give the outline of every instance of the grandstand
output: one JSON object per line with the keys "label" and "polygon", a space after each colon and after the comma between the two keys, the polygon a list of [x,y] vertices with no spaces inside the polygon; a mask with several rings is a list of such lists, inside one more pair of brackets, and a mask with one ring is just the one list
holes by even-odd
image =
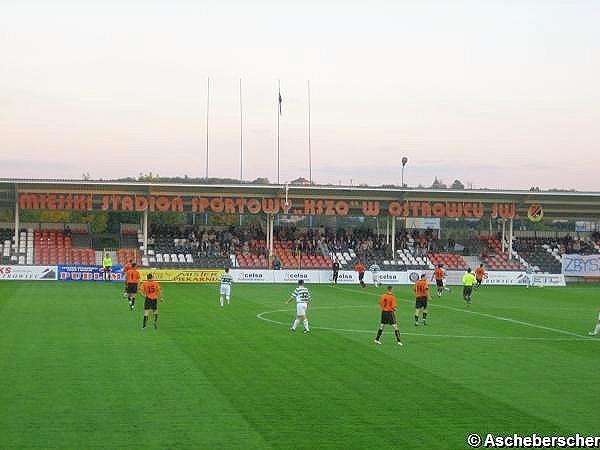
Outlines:
{"label": "grandstand", "polygon": [[[449,270],[461,270],[479,263],[485,264],[487,270],[559,273],[561,255],[567,253],[600,253],[600,240],[589,232],[555,232],[553,236],[531,237],[527,217],[528,205],[544,205],[544,219],[560,218],[563,223],[577,219],[594,219],[600,215],[600,194],[535,192],[360,188],[301,185],[286,190],[276,185],[223,185],[24,180],[0,180],[0,204],[5,216],[14,220],[0,224],[0,257],[3,264],[29,265],[64,264],[98,265],[103,252],[109,251],[119,265],[131,260],[148,267],[205,268],[237,267],[241,268],[326,269],[336,260],[344,270],[352,269],[358,260],[379,264],[382,269],[395,271],[429,269],[441,263]],[[134,223],[120,223],[120,231],[93,233],[89,223],[51,222],[20,223],[17,210],[33,214],[52,210],[82,211],[89,216],[106,210],[109,215],[125,212]],[[441,225],[432,231],[429,226],[405,228],[404,218],[409,216],[438,217]],[[160,217],[161,212],[179,213],[178,224],[164,225]],[[518,231],[505,233],[504,225],[519,219]],[[226,226],[221,219],[224,212],[231,219]],[[471,201],[472,195],[477,197],[477,209]],[[290,197],[284,206],[283,192]],[[469,232],[461,237],[461,227]]]}
{"label": "grandstand", "polygon": [[[358,260],[378,263],[383,270],[398,271],[431,269],[441,263],[447,270],[461,270],[483,263],[489,271],[531,271],[552,274],[561,272],[561,255],[566,252],[586,254],[600,253],[600,245],[593,237],[573,239],[566,235],[562,237],[518,237],[513,241],[512,260],[498,238],[483,234],[479,237],[481,254],[467,258],[459,251],[430,251],[424,254],[411,236],[405,239],[402,231],[397,234],[398,241],[403,243],[392,256],[389,243],[369,237],[378,245],[366,244],[367,240],[355,238],[352,231],[345,230],[351,238],[345,246],[334,240],[328,241],[322,236],[319,244],[307,251],[302,235],[309,230],[300,229],[299,240],[274,240],[273,255],[269,257],[264,232],[253,231],[250,238],[243,228],[226,228],[182,227],[168,228],[162,227],[153,228],[146,253],[143,247],[143,237],[139,227],[135,227],[135,236],[129,231],[130,238],[121,238],[122,247],[108,250],[116,263],[123,265],[134,260],[138,265],[161,268],[214,268],[231,267],[251,269],[271,269],[276,261],[281,269],[329,269],[333,261],[337,261],[342,269],[351,270]],[[16,248],[13,229],[0,228],[0,257],[3,265],[54,265],[58,264],[97,265],[105,249],[92,249],[93,236],[83,224],[53,224],[40,224],[37,229],[29,228],[19,230],[19,247]],[[289,235],[288,229],[274,234]],[[435,247],[435,243],[425,245]]]}
{"label": "grandstand", "polygon": [[[255,230],[250,234],[242,227],[181,227],[182,232],[176,232],[180,227],[155,227],[148,242],[148,250],[144,251],[142,233],[136,225],[134,236],[130,227],[129,236],[121,239],[121,247],[109,250],[115,262],[122,265],[134,260],[140,266],[163,268],[213,268],[232,267],[250,269],[271,269],[276,261],[281,269],[329,269],[336,260],[342,269],[352,270],[358,260],[379,264],[382,270],[397,271],[431,269],[441,263],[447,270],[461,270],[483,263],[488,271],[526,271],[554,274],[561,272],[561,255],[565,253],[599,254],[600,243],[591,236],[573,239],[569,235],[548,237],[516,237],[513,242],[512,259],[508,255],[506,242],[503,251],[500,239],[484,233],[479,237],[481,254],[467,258],[461,251],[428,251],[425,255],[412,237],[406,238],[402,230],[396,237],[403,247],[397,249],[392,257],[390,245],[378,238],[361,239],[353,235],[352,230],[346,232],[350,238],[345,245],[335,240],[326,241],[326,234],[335,235],[331,230],[321,233],[319,243],[308,251],[302,236],[307,234],[308,230],[299,228],[299,239],[274,240],[273,253],[269,258],[264,232]],[[31,228],[21,229],[19,233],[19,247],[15,245],[14,231],[8,228],[0,228],[0,258],[3,265],[98,265],[105,249],[92,249],[93,235],[84,224],[38,224],[36,229]],[[275,235],[289,235],[289,230],[276,230]],[[425,247],[437,247],[433,241]],[[357,236],[366,236],[363,229]]]}

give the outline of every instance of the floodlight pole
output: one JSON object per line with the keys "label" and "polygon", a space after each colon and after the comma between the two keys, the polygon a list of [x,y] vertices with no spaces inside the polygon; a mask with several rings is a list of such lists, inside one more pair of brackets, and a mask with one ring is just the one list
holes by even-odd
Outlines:
{"label": "floodlight pole", "polygon": [[310,80],[308,80],[307,83],[308,108],[308,151],[309,173],[309,181],[311,185],[313,181],[312,176],[312,165],[311,142],[311,105],[310,84]]}
{"label": "floodlight pole", "polygon": [[148,257],[148,209],[143,210],[143,221],[142,225],[143,241],[143,246],[144,248],[143,253],[145,257]]}
{"label": "floodlight pole", "polygon": [[391,230],[391,243],[393,259],[395,260],[395,244],[396,224],[396,216],[392,217]]}
{"label": "floodlight pole", "polygon": [[240,102],[240,182],[244,181],[243,180],[243,114],[242,91],[242,78],[240,78],[239,94]]}
{"label": "floodlight pole", "polygon": [[281,183],[280,182],[280,127],[281,107],[281,97],[280,84],[280,80],[278,80],[278,100],[277,123],[277,184]]}
{"label": "floodlight pole", "polygon": [[15,205],[15,214],[14,216],[15,220],[14,237],[15,247],[15,251],[18,252],[19,250],[20,245],[19,238],[20,219],[19,200],[19,194],[17,190]]}
{"label": "floodlight pole", "polygon": [[512,248],[513,240],[513,219],[511,216],[509,223],[509,232],[508,253],[508,260],[512,262],[513,256],[513,252]]}
{"label": "floodlight pole", "polygon": [[505,250],[506,232],[506,219],[502,219],[502,226],[501,243],[501,247],[503,253]]}
{"label": "floodlight pole", "polygon": [[206,127],[206,159],[205,174],[205,178],[208,179],[209,167],[209,122],[210,100],[210,76],[207,79],[207,104]]}

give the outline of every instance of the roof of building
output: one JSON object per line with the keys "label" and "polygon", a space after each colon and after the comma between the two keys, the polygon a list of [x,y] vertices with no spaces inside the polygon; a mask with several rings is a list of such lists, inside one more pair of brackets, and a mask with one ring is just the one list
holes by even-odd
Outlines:
{"label": "roof of building", "polygon": [[279,199],[280,205],[284,205],[285,199],[289,200],[290,213],[342,215],[433,217],[470,217],[481,218],[479,208],[483,208],[483,217],[497,216],[501,207],[503,216],[510,207],[514,207],[514,217],[527,217],[531,207],[542,211],[545,219],[600,219],[600,192],[577,192],[470,189],[425,189],[355,186],[327,186],[296,184],[204,184],[78,180],[28,179],[15,179],[5,178],[0,180],[0,207],[13,208],[18,195],[31,193],[36,194],[90,194],[97,197],[112,196],[180,197],[186,205],[194,199],[236,198],[255,199]]}

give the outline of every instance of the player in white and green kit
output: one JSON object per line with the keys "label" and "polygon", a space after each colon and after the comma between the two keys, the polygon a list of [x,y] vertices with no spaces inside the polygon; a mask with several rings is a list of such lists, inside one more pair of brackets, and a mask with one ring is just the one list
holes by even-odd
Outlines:
{"label": "player in white and green kit", "polygon": [[229,268],[226,268],[224,272],[220,277],[220,306],[223,307],[224,305],[224,300],[226,300],[228,305],[230,302],[231,283],[233,282],[233,278],[229,272]]}
{"label": "player in white and green kit", "polygon": [[310,330],[307,315],[308,306],[311,301],[311,295],[309,290],[304,285],[304,280],[299,280],[298,285],[292,293],[286,303],[290,303],[292,300],[296,300],[296,318],[293,323],[290,330],[295,331],[301,320],[302,321],[305,334],[310,333]]}
{"label": "player in white and green kit", "polygon": [[381,283],[380,284],[379,277],[379,273],[377,273],[381,270],[379,265],[375,263],[374,263],[369,266],[369,271],[373,272],[372,273],[373,282],[377,288],[378,287],[379,287]]}

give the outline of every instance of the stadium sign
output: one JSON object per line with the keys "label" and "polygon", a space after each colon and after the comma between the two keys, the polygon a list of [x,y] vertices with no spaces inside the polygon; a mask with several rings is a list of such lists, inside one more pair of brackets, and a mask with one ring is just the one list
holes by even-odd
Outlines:
{"label": "stadium sign", "polygon": [[[339,271],[338,274],[338,278],[337,283],[340,284],[354,284],[358,283],[358,276],[357,272],[353,271]],[[332,272],[328,272],[330,277],[332,276]]]}
{"label": "stadium sign", "polygon": [[[385,271],[378,271],[377,274],[377,278],[379,283],[388,285],[389,284],[408,284],[408,276],[407,272]],[[371,281],[372,277],[373,273],[371,273]]]}
{"label": "stadium sign", "polygon": [[[97,266],[58,265],[60,266],[0,266],[0,280],[22,280],[27,281],[38,280],[85,281],[104,282],[102,268]],[[332,272],[328,270],[261,270],[231,269],[234,282],[249,283],[294,283],[301,279],[307,283],[322,284],[332,283]],[[527,274],[523,272],[510,272],[492,271],[485,274],[484,285],[525,285],[548,286],[565,286],[565,276],[561,274]],[[218,283],[223,270],[201,270],[139,269],[143,281],[148,273],[152,273],[157,281],[181,283]],[[432,280],[433,271],[384,271],[376,272],[381,284],[413,285],[423,272]],[[356,271],[339,271],[338,284],[358,284],[358,276]],[[461,285],[463,271],[447,271],[447,285]],[[111,282],[123,282],[125,278],[121,266],[113,266]],[[368,285],[373,283],[372,272],[366,271],[364,280]]]}
{"label": "stadium sign", "polygon": [[0,265],[0,280],[24,280],[31,281],[35,280],[39,281],[48,280],[56,280],[57,276],[57,270],[56,266],[14,266]]}
{"label": "stadium sign", "polygon": [[537,204],[533,204],[528,207],[527,212],[527,216],[529,220],[533,223],[537,223],[541,221],[543,219],[544,215],[543,207],[541,205]]}
{"label": "stadium sign", "polygon": [[[105,282],[103,268],[99,266],[73,265],[60,265],[56,267],[58,272],[57,279],[60,281],[90,281]],[[118,265],[112,267],[110,277],[110,281],[116,281],[121,282],[125,280],[125,277],[122,266]]]}
{"label": "stadium sign", "polygon": [[266,282],[270,283],[274,282],[273,270],[259,270],[237,269],[231,270],[231,274],[234,278],[234,282],[242,282],[261,283]]}
{"label": "stadium sign", "polygon": [[288,201],[275,197],[263,197],[259,198],[239,196],[221,197],[213,197],[173,195],[82,194],[78,193],[20,193],[19,198],[19,207],[23,209],[44,210],[118,211],[131,212],[173,212],[247,214],[274,214],[346,216],[352,213],[372,217],[386,214],[393,217],[472,218],[481,219],[487,212],[493,218],[513,218],[517,216],[517,207],[515,203],[454,202],[408,201],[386,201],[363,199],[358,200],[293,198]]}
{"label": "stadium sign", "polygon": [[407,217],[405,221],[405,229],[424,229],[439,230],[441,226],[440,218],[435,218],[413,217]]}
{"label": "stadium sign", "polygon": [[526,285],[530,284],[530,280],[529,275],[524,272],[502,271],[491,271],[487,273],[487,277],[484,284],[489,285]]}
{"label": "stadium sign", "polygon": [[319,271],[309,270],[278,270],[274,272],[274,282],[296,282],[302,280],[308,283],[320,283]]}
{"label": "stadium sign", "polygon": [[187,283],[216,283],[220,281],[220,275],[224,272],[223,270],[189,269],[140,269],[141,280],[145,280],[147,278],[147,274],[151,273],[155,281],[164,282]]}
{"label": "stadium sign", "polygon": [[563,274],[534,274],[536,273],[528,275],[531,277],[531,284],[538,286],[559,286],[563,287],[567,285]]}
{"label": "stadium sign", "polygon": [[[528,285],[532,284],[538,286],[566,286],[564,275],[560,274],[530,274],[520,271],[486,271],[482,283],[484,285]],[[445,284],[449,286],[462,286],[462,278],[466,271],[447,270],[446,273]],[[435,286],[435,280],[434,271],[430,270],[420,271],[407,271],[408,283],[413,283],[418,280],[421,274],[425,273],[430,284]]]}
{"label": "stadium sign", "polygon": [[600,276],[600,255],[563,254],[562,257],[562,272],[564,276],[585,277],[596,277]]}

